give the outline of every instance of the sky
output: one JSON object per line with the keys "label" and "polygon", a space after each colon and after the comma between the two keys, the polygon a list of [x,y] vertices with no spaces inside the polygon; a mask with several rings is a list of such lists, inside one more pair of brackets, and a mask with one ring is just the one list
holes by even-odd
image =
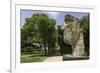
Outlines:
{"label": "sky", "polygon": [[29,18],[30,17],[34,14],[40,13],[44,13],[47,14],[49,18],[52,18],[56,20],[56,25],[62,25],[64,22],[64,18],[66,14],[69,14],[80,19],[84,16],[88,15],[88,13],[78,12],[61,12],[47,11],[42,11],[44,10],[41,11],[37,10],[39,11],[33,10],[21,10],[20,14],[21,22],[20,20],[20,24],[22,27],[25,23],[25,18]]}

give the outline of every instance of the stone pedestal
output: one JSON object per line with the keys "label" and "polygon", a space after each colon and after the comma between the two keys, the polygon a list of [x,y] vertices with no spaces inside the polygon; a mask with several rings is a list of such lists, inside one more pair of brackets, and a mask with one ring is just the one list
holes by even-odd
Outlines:
{"label": "stone pedestal", "polygon": [[65,54],[67,55],[63,55],[63,61],[68,61],[72,60],[70,61],[75,60],[86,60],[90,58],[87,56],[77,56],[69,55]]}

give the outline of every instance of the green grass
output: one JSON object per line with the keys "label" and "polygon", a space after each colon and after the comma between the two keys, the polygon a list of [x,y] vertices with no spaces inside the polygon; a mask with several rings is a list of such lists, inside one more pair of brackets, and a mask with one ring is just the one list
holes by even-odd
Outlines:
{"label": "green grass", "polygon": [[25,63],[36,62],[41,62],[43,61],[48,57],[40,54],[23,54],[25,55],[21,55],[21,63]]}

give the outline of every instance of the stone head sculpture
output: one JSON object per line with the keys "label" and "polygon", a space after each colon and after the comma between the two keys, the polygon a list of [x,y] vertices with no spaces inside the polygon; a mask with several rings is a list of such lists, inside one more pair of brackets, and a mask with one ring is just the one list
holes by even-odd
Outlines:
{"label": "stone head sculpture", "polygon": [[64,26],[63,24],[61,28],[62,29],[64,30],[63,37],[65,38],[62,40],[66,43],[64,44],[68,44],[72,46],[72,50],[74,50],[75,47],[80,35],[80,23],[78,19],[77,18],[70,15],[66,15],[65,18]]}

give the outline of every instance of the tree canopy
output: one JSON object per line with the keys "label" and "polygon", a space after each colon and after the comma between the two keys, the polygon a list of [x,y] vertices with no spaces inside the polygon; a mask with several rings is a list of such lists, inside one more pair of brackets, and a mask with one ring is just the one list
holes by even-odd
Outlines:
{"label": "tree canopy", "polygon": [[89,47],[90,49],[89,44],[89,40],[90,42],[89,37],[89,13],[87,16],[83,16],[80,21],[81,27],[83,30],[84,38],[85,50],[86,51],[88,56],[89,56]]}
{"label": "tree canopy", "polygon": [[24,21],[26,21],[25,25],[21,28],[21,44],[22,46],[20,47],[24,47],[28,45],[29,44],[33,45],[31,44],[34,43],[34,42],[43,44],[45,53],[46,56],[48,54],[48,50],[55,47],[56,42],[57,40],[56,33],[56,29],[55,24],[56,26],[56,21],[54,19],[50,19],[46,14],[40,13],[42,14],[33,14],[32,17],[28,18],[26,18],[26,20]]}

